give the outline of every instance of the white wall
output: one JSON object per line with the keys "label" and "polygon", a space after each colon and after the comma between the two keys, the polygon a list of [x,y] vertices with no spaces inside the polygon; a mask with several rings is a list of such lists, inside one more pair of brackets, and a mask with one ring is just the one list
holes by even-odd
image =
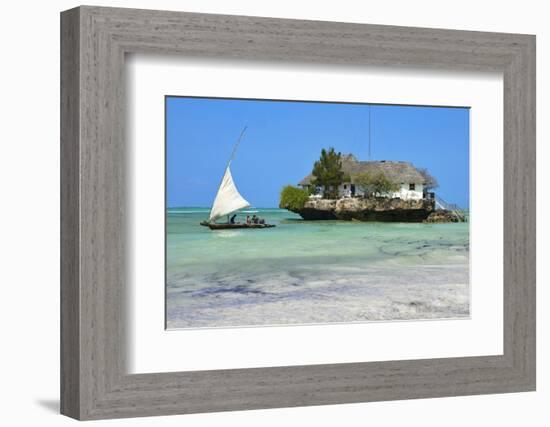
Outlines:
{"label": "white wall", "polygon": [[[400,186],[399,191],[393,192],[390,196],[394,198],[399,198],[407,200],[410,199],[418,200],[423,198],[423,183],[415,183],[415,189],[410,191],[409,187],[409,183],[401,183]],[[339,185],[338,190],[339,194],[345,196],[349,196],[351,193],[351,188],[349,183]],[[358,196],[363,195],[363,191],[356,185],[355,195]]]}
{"label": "white wall", "polygon": [[423,198],[423,183],[415,183],[415,189],[410,191],[409,186],[410,183],[402,183],[400,188],[398,192],[394,193],[393,197],[398,197],[404,199],[412,199],[417,200]]}
{"label": "white wall", "polygon": [[351,194],[351,185],[350,183],[346,183],[338,186],[338,191],[339,195],[342,195],[346,196]]}
{"label": "white wall", "polygon": [[[0,269],[2,292],[0,315],[2,350],[0,354],[3,369],[0,391],[3,404],[0,419],[7,426],[39,425],[43,427],[75,425],[71,420],[57,415],[59,374],[59,318],[59,153],[58,148],[59,126],[59,28],[58,11],[78,5],[77,1],[23,2],[3,2],[1,31],[2,38],[0,156],[1,205],[0,210],[2,264]],[[415,427],[492,425],[505,426],[549,426],[550,379],[549,356],[550,293],[544,284],[550,283],[549,271],[539,262],[538,273],[538,361],[538,392],[317,407],[110,421],[100,425],[121,426],[259,426],[332,426],[336,425],[357,426],[374,425]],[[550,116],[548,85],[550,70],[550,30],[544,1],[525,0],[521,2],[463,0],[458,3],[447,3],[436,0],[365,2],[346,0],[331,2],[283,0],[258,2],[253,0],[163,0],[107,1],[95,0],[94,4],[116,6],[311,19],[493,31],[536,33],[538,48],[537,68],[539,165],[547,164],[550,160],[548,145],[540,143],[550,138],[548,122],[541,119]],[[548,259],[548,224],[540,220],[538,226],[539,260]],[[539,195],[550,182],[550,171],[539,166]],[[539,197],[539,219],[550,211],[549,197]]]}

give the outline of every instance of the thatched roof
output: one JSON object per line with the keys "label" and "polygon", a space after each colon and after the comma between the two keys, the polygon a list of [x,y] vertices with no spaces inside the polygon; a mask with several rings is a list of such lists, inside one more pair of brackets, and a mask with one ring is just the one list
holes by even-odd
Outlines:
{"label": "thatched roof", "polygon": [[[395,161],[359,161],[351,154],[342,155],[342,170],[347,174],[351,176],[353,182],[353,175],[361,173],[366,173],[377,174],[381,172],[389,179],[396,183],[424,183],[426,180],[420,171],[409,162]],[[314,176],[311,173],[298,183],[302,186],[309,185]]]}

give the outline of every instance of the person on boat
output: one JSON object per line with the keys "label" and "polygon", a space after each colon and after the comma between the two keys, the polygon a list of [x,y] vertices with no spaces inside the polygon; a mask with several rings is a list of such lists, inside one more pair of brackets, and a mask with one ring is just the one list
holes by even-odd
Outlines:
{"label": "person on boat", "polygon": [[265,220],[263,219],[259,219],[259,224],[264,225],[265,224]]}
{"label": "person on boat", "polygon": [[251,220],[252,224],[257,224],[257,218],[255,214],[254,213]]}
{"label": "person on boat", "polygon": [[235,224],[235,219],[237,215],[235,214],[231,217],[230,222],[231,224]]}
{"label": "person on boat", "polygon": [[248,214],[246,217],[246,224],[250,224],[250,217]]}

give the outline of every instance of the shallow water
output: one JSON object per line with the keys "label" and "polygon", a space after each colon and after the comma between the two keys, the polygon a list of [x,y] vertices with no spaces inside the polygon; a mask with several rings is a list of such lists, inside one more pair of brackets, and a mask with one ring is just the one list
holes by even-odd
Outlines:
{"label": "shallow water", "polygon": [[207,218],[209,210],[198,208],[172,208],[167,212],[167,324],[168,328],[215,327],[418,319],[465,317],[469,315],[469,223],[449,224],[372,223],[332,221],[302,221],[298,215],[282,209],[256,209],[257,215],[278,226],[261,230],[226,230],[212,231],[198,223]]}

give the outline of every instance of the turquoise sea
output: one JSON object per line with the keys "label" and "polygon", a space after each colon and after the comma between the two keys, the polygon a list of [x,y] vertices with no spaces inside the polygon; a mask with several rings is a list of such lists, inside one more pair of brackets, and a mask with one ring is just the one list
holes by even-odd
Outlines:
{"label": "turquoise sea", "polygon": [[166,230],[167,284],[167,328],[223,327],[423,319],[469,317],[469,224],[368,223],[333,221],[304,221],[297,215],[283,209],[251,209],[240,212],[238,219],[243,220],[247,212],[254,212],[269,223],[277,224],[275,228],[259,230],[229,230],[213,231],[198,224],[208,217],[209,208],[170,208],[167,212]]}

